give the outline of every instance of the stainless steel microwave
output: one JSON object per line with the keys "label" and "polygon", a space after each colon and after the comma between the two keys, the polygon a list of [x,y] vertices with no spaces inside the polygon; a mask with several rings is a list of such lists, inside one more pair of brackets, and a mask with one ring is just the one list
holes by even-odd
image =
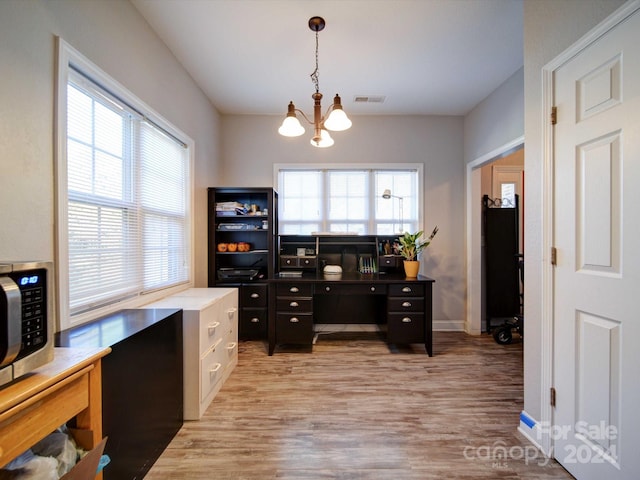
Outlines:
{"label": "stainless steel microwave", "polygon": [[0,385],[3,385],[53,360],[53,335],[54,331],[52,296],[49,283],[52,270],[51,262],[0,262]]}

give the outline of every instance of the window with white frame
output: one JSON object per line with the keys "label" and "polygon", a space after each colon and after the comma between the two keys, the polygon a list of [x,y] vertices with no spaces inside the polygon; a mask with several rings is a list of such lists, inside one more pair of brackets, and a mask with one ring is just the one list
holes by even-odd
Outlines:
{"label": "window with white frame", "polygon": [[[373,166],[364,167],[352,166],[320,166],[276,165],[277,187],[279,195],[279,233],[284,234],[309,234],[319,232],[391,235],[406,231],[417,231],[420,222],[422,171],[420,164],[392,168]],[[391,193],[383,198],[386,189]]]}
{"label": "window with white frame", "polygon": [[140,112],[148,111],[141,102],[83,58],[75,58],[67,46],[59,77],[66,84],[59,89],[58,140],[62,148],[58,149],[57,177],[58,197],[58,264],[60,284],[61,314],[70,317],[60,319],[63,327],[89,320],[92,312],[102,312],[104,308],[155,291],[189,283],[191,276],[191,204],[190,146],[180,139],[180,134],[163,120]]}

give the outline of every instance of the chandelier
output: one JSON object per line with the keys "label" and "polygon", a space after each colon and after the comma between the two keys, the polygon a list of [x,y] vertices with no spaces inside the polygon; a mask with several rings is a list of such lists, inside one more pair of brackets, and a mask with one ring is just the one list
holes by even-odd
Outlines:
{"label": "chandelier", "polygon": [[314,126],[314,135],[310,142],[314,147],[328,147],[333,145],[334,141],[331,137],[328,130],[335,131],[341,131],[346,130],[351,127],[352,123],[344,112],[342,108],[340,96],[337,93],[333,102],[323,117],[322,113],[321,100],[323,96],[319,91],[318,45],[318,33],[325,28],[325,22],[323,18],[316,16],[309,19],[308,25],[311,30],[315,32],[316,37],[315,58],[315,71],[310,75],[315,87],[315,92],[312,96],[314,103],[314,111],[313,122],[300,110],[296,109],[293,101],[289,102],[287,115],[278,131],[282,136],[295,137],[301,135],[306,131],[296,116],[296,112],[300,113],[305,120],[310,124]]}

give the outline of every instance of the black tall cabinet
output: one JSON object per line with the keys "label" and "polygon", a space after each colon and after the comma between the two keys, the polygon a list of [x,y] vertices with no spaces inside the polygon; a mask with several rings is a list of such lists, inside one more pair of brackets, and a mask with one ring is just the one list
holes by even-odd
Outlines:
{"label": "black tall cabinet", "polygon": [[239,287],[239,337],[243,339],[266,339],[268,319],[268,285],[267,280],[273,277],[276,270],[276,260],[275,249],[277,233],[277,193],[271,188],[253,188],[213,187],[208,189],[208,286],[213,287]]}
{"label": "black tall cabinet", "polygon": [[515,204],[505,207],[500,200],[496,201],[485,195],[483,201],[484,267],[485,291],[485,331],[491,331],[493,319],[502,322],[507,318],[512,318],[520,314],[521,303],[520,290],[519,263],[520,258],[519,245],[519,228],[518,221],[519,215],[518,196],[515,194]]}

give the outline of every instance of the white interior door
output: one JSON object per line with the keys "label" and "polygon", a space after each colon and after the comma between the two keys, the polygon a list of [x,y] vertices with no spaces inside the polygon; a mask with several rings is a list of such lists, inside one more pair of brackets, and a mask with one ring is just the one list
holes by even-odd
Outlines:
{"label": "white interior door", "polygon": [[554,130],[554,244],[557,249],[557,264],[554,271],[554,351],[553,370],[556,399],[551,433],[554,457],[578,479],[640,479],[640,320],[636,301],[640,291],[640,113],[640,10],[636,12],[555,71],[554,94],[558,121]]}

